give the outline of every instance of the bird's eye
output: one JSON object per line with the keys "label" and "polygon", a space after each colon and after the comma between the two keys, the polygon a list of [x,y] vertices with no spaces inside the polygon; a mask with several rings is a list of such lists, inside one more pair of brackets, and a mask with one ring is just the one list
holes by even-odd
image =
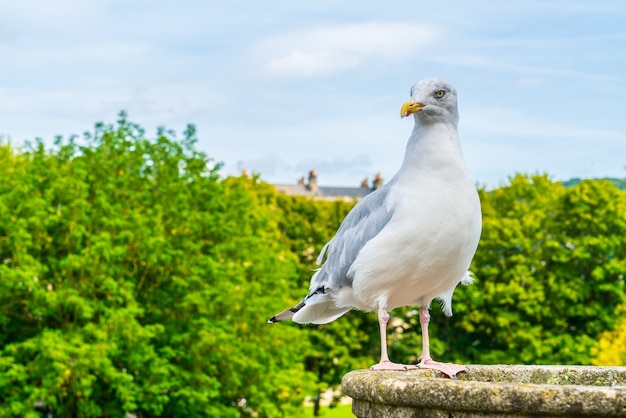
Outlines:
{"label": "bird's eye", "polygon": [[445,90],[437,90],[435,93],[435,97],[438,98],[442,98],[445,94]]}

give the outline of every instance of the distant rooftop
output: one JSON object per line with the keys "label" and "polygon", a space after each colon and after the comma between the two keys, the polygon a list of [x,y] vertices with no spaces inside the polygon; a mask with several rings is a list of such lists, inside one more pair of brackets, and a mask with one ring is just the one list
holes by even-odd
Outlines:
{"label": "distant rooftop", "polygon": [[332,200],[339,199],[360,199],[375,190],[382,187],[383,182],[382,177],[379,172],[375,177],[370,187],[367,179],[364,179],[359,187],[325,186],[319,186],[317,182],[317,174],[315,170],[310,170],[307,182],[304,177],[299,179],[297,183],[293,184],[273,184],[277,190],[285,193],[289,195],[306,196],[317,198]]}

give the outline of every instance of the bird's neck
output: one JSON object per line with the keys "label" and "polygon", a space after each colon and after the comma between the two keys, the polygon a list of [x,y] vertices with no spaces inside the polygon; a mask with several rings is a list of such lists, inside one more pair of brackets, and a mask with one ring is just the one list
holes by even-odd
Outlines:
{"label": "bird's neck", "polygon": [[433,123],[428,125],[417,124],[414,129],[408,141],[401,171],[410,176],[419,175],[420,172],[437,173],[446,177],[468,173],[463,158],[456,126],[446,123]]}

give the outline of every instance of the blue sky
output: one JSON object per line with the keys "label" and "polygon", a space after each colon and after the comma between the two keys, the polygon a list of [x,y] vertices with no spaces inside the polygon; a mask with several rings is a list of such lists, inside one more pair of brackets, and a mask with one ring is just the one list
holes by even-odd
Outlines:
{"label": "blue sky", "polygon": [[0,3],[0,135],[14,144],[38,137],[51,142],[55,135],[83,134],[99,121],[114,122],[119,110],[127,110],[130,119],[144,126],[152,136],[161,125],[181,133],[188,122],[198,126],[199,147],[217,161],[225,163],[222,174],[237,174],[244,168],[271,182],[292,183],[315,167],[322,185],[355,185],[379,172],[389,180],[399,167],[413,119],[399,119],[399,110],[415,81],[432,75],[447,78],[456,86],[459,96],[461,140],[468,165],[477,184],[495,187],[517,172],[548,172],[553,178],[626,176],[626,1],[526,1],[522,2],[458,1],[267,1],[24,0]]}

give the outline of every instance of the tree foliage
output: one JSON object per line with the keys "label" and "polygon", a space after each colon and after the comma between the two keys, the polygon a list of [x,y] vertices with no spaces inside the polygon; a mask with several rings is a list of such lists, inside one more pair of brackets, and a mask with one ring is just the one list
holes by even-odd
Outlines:
{"label": "tree foliage", "polygon": [[[34,408],[55,410],[58,416],[121,416],[130,411],[140,416],[282,417],[301,416],[303,400],[339,383],[344,372],[373,364],[380,353],[376,315],[353,312],[325,326],[266,325],[265,318],[295,303],[306,293],[317,255],[355,202],[313,200],[281,194],[257,177],[220,177],[220,166],[196,149],[195,129],[190,125],[179,140],[174,133],[161,129],[153,140],[122,114],[115,125],[99,124],[83,138],[58,139],[50,150],[39,141],[20,150],[0,143],[0,416],[38,416]],[[454,299],[455,316],[447,319],[434,306],[431,331],[433,356],[442,360],[477,363],[623,363],[625,346],[626,194],[609,182],[583,180],[568,188],[543,176],[515,176],[502,188],[480,191],[484,217],[482,239],[472,267],[477,279],[474,285],[457,289]],[[419,319],[413,306],[392,311],[390,353],[395,361],[415,362],[420,351]]]}
{"label": "tree foliage", "polygon": [[296,329],[266,327],[258,309],[278,310],[288,303],[298,260],[290,253],[277,225],[276,192],[256,179],[239,178],[221,181],[209,158],[194,149],[195,135],[190,126],[181,141],[162,129],[155,140],[147,140],[142,129],[122,116],[116,126],[99,125],[82,140],[57,141],[56,148],[48,153],[41,142],[20,153],[5,145],[0,148],[0,284],[0,416],[33,416],[35,404],[42,403],[62,416],[121,416],[130,411],[142,416],[235,416],[255,414],[268,417],[293,415],[301,406],[310,380],[304,370],[303,357],[309,342],[298,337]]}
{"label": "tree foliage", "polygon": [[626,366],[626,304],[622,304],[618,308],[616,312],[617,317],[620,318],[617,327],[613,330],[604,332],[601,336],[597,346],[593,350],[595,357],[592,361],[593,364],[599,366]]}

